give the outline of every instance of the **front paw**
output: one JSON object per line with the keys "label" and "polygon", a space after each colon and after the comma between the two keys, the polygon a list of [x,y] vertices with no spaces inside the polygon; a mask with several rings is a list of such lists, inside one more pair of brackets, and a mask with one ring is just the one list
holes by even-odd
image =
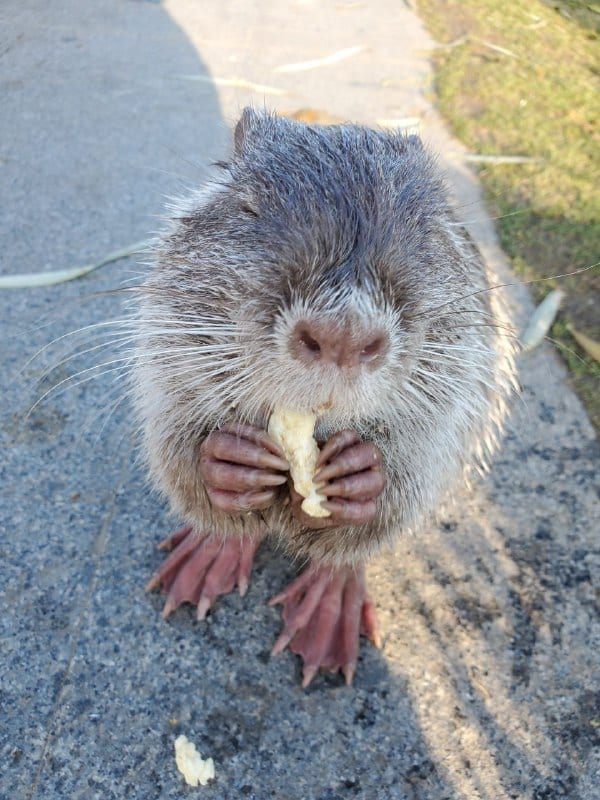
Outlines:
{"label": "front paw", "polygon": [[231,424],[209,435],[200,445],[200,473],[211,503],[215,509],[232,514],[265,509],[274,502],[279,486],[286,482],[289,466],[281,450],[263,430],[249,425]]}
{"label": "front paw", "polygon": [[322,506],[331,512],[331,516],[318,519],[307,515],[300,509],[301,497],[292,491],[292,508],[294,515],[309,528],[325,528],[342,524],[359,525],[368,523],[374,518],[377,508],[377,500],[385,485],[382,469],[383,458],[380,449],[371,442],[363,441],[355,431],[343,430],[332,437],[325,445],[320,454],[314,479],[319,486],[319,492],[328,499],[322,502]]}

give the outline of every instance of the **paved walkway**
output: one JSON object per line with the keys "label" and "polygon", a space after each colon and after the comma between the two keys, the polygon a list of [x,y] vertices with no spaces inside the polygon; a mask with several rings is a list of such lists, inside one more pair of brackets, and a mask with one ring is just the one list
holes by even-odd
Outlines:
{"label": "paved walkway", "polygon": [[[1,293],[2,382],[0,492],[0,799],[47,800],[70,798],[172,798],[314,800],[440,800],[444,799],[594,800],[600,796],[599,634],[598,441],[554,354],[546,347],[522,360],[523,395],[490,479],[444,508],[440,523],[374,563],[369,571],[385,639],[381,653],[365,645],[353,690],[326,676],[305,692],[298,689],[298,665],[289,653],[271,661],[267,654],[279,628],[278,613],[265,603],[293,572],[283,559],[263,549],[248,597],[224,599],[206,624],[181,609],[167,624],[159,618],[160,597],[144,595],[143,585],[160,559],[152,546],[175,525],[157,499],[149,494],[135,460],[122,376],[107,364],[96,381],[81,371],[111,358],[101,349],[69,362],[70,340],[62,340],[32,362],[27,360],[52,338],[121,315],[118,298],[102,294],[140,271],[131,259],[68,285]],[[88,262],[156,230],[163,197],[202,180],[204,164],[225,151],[229,125],[248,101],[289,112],[308,107],[366,123],[414,117],[444,158],[463,214],[502,276],[507,272],[478,199],[478,188],[429,103],[431,41],[408,6],[388,0],[280,2],[98,0],[90,3],[4,0],[0,22],[0,181],[2,185],[1,272],[56,269]],[[182,731],[216,762],[217,780],[205,789],[187,790],[175,769],[172,740]],[[349,48],[364,48],[340,61],[301,71],[281,71],[280,67],[327,56]],[[30,410],[39,394],[63,379],[71,385]],[[82,349],[102,341],[99,327],[75,338]],[[531,307],[521,289],[512,298],[522,315]],[[238,86],[241,79],[268,88],[257,91]]]}

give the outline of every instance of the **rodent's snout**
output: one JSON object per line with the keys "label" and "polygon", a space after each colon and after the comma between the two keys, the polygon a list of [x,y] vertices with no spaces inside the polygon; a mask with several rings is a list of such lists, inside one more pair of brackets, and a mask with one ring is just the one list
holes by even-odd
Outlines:
{"label": "rodent's snout", "polygon": [[389,338],[386,332],[378,328],[370,327],[358,327],[349,324],[345,325],[330,321],[302,320],[295,325],[290,336],[290,351],[293,357],[308,365],[319,363],[335,365],[343,369],[364,366],[372,370],[380,366],[389,347]]}

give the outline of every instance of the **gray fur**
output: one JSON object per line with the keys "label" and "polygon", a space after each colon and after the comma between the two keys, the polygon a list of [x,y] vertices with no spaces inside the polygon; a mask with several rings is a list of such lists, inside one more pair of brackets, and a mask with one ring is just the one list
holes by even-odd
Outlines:
{"label": "gray fur", "polygon": [[[137,315],[138,340],[132,377],[133,397],[142,423],[144,448],[154,483],[168,496],[174,509],[197,527],[235,536],[270,528],[291,555],[330,564],[355,563],[369,556],[400,531],[413,529],[436,507],[445,491],[471,465],[483,466],[496,443],[515,378],[509,320],[497,290],[487,291],[493,280],[464,230],[456,223],[436,167],[418,139],[347,125],[329,127],[309,126],[247,109],[236,129],[234,153],[217,180],[177,208],[170,228],[156,247],[154,269],[144,285]],[[303,529],[290,515],[283,499],[267,511],[236,518],[212,509],[198,473],[198,446],[204,437],[228,420],[240,420],[265,427],[274,404],[307,409],[331,402],[331,410],[320,419],[316,434],[323,439],[348,426],[378,445],[384,454],[386,483],[373,524],[314,531]],[[299,319],[325,319],[361,325],[372,321],[389,332],[391,344],[381,369],[363,372],[351,383],[333,365],[306,365],[290,357],[287,336]]]}

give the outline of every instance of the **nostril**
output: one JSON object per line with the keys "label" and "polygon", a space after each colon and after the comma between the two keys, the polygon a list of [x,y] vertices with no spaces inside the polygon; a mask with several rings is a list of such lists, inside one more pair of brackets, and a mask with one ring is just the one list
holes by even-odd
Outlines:
{"label": "nostril", "polygon": [[320,354],[321,350],[321,346],[317,340],[313,337],[306,331],[301,331],[299,338],[300,343],[310,352],[314,354]]}
{"label": "nostril", "polygon": [[291,334],[289,342],[291,356],[307,365],[322,364],[330,364],[346,370],[362,366],[370,370],[377,368],[388,350],[389,340],[386,332],[379,328],[361,329],[350,324],[339,325],[331,321],[302,320],[297,323]]}
{"label": "nostril", "polygon": [[378,336],[363,347],[359,354],[359,362],[365,363],[373,360],[378,356],[382,354],[385,348],[385,340],[383,336]]}
{"label": "nostril", "polygon": [[315,326],[304,323],[300,323],[295,328],[290,339],[290,347],[293,357],[307,364],[311,364],[315,362],[320,361],[323,357],[323,345],[318,331],[315,331]]}

